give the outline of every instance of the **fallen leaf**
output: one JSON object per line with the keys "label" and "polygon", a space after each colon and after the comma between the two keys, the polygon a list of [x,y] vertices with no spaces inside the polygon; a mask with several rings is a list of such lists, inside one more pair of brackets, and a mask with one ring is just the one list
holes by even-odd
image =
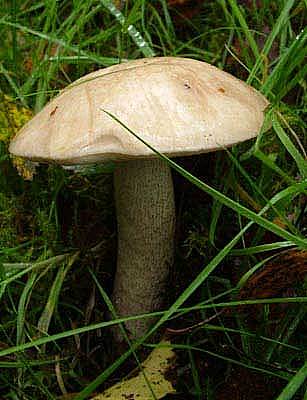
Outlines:
{"label": "fallen leaf", "polygon": [[[166,377],[168,371],[174,362],[175,354],[171,347],[169,347],[170,343],[169,341],[162,341],[160,346],[156,347],[148,357],[142,364],[142,369],[137,376],[122,381],[109,388],[101,394],[96,396],[91,400],[118,400],[122,399],[137,400],[147,400],[160,399],[169,394],[175,392],[171,382]],[[146,375],[147,381],[145,379],[144,375]],[[155,397],[153,396],[152,392],[154,393]]]}

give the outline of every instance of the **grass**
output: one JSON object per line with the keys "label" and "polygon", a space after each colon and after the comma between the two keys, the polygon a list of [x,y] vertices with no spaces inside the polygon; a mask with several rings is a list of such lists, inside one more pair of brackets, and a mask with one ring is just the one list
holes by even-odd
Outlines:
{"label": "grass", "polygon": [[[306,282],[304,278],[304,258],[306,254],[306,133],[304,123],[306,100],[305,64],[307,31],[304,25],[306,2],[297,0],[274,2],[263,0],[261,8],[256,1],[219,0],[203,2],[192,16],[180,15],[184,10],[178,6],[169,7],[165,1],[127,1],[120,12],[115,10],[112,1],[38,1],[12,0],[1,4],[0,29],[3,40],[0,49],[1,126],[0,141],[0,397],[6,399],[54,399],[66,393],[77,393],[74,398],[80,400],[110,384],[130,368],[125,363],[133,354],[138,360],[141,349],[150,348],[153,334],[168,327],[178,330],[188,328],[184,334],[173,335],[173,343],[178,355],[177,389],[179,398],[223,399],[226,379],[228,383],[228,398],[236,395],[231,393],[231,380],[241,373],[237,392],[250,399],[248,383],[250,376],[256,377],[250,385],[256,398],[285,400],[306,398]],[[168,296],[172,300],[166,309],[156,314],[157,322],[143,338],[133,343],[115,361],[110,348],[107,327],[125,320],[108,321],[105,316],[112,307],[109,299],[115,250],[115,226],[111,182],[112,164],[105,167],[93,166],[75,173],[52,166],[39,166],[32,180],[26,181],[19,176],[7,152],[9,139],[31,114],[27,109],[37,112],[62,88],[87,72],[128,59],[133,59],[154,54],[191,57],[212,63],[248,82],[267,96],[271,104],[266,120],[272,127],[252,141],[217,155],[171,160],[160,154],[174,170],[178,210],[178,243],[173,277],[176,283]],[[261,273],[260,288],[251,286]],[[273,381],[274,391],[261,393]],[[28,165],[18,165],[31,177]],[[138,135],[127,128],[127,134]],[[214,317],[213,321],[201,323]]]}

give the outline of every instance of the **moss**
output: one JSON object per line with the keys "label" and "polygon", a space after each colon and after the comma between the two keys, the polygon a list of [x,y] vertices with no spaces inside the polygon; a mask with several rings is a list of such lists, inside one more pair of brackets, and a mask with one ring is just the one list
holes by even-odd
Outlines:
{"label": "moss", "polygon": [[33,115],[31,111],[27,108],[19,105],[10,97],[0,92],[0,142],[7,144],[10,140],[17,132]]}
{"label": "moss", "polygon": [[[10,97],[0,92],[0,100],[1,98],[0,107],[0,143],[2,142],[5,146],[7,148],[10,140],[22,127],[24,124],[32,118],[33,114],[29,109],[20,105],[16,102]],[[13,157],[13,163],[16,168],[18,172],[24,179],[28,180],[32,180],[35,172],[35,164],[31,162],[18,157]]]}

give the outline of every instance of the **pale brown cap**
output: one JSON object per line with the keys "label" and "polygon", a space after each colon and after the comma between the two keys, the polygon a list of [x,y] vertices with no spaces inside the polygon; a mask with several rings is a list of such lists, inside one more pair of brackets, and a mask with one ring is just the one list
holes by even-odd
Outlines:
{"label": "pale brown cap", "polygon": [[43,108],[32,120],[27,123],[11,142],[10,151],[16,155],[39,161],[52,161],[63,164],[78,164],[111,160],[123,160],[136,157],[153,157],[153,152],[104,112],[109,111],[157,150],[169,156],[178,156],[196,154],[217,150],[254,137],[258,134],[264,120],[264,110],[268,104],[267,100],[257,91],[243,82],[213,66],[203,62],[185,58],[167,57],[160,57],[135,60],[96,71],[81,78],[69,86]]}

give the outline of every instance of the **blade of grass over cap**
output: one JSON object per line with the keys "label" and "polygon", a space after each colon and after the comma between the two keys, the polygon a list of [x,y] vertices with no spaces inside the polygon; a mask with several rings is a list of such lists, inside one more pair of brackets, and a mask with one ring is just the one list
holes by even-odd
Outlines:
{"label": "blade of grass over cap", "polygon": [[[102,110],[108,115],[149,148],[156,154],[163,159],[175,170],[196,186],[218,200],[225,205],[237,212],[241,215],[246,217],[264,228],[289,241],[304,249],[307,248],[307,239],[296,236],[286,231],[275,224],[243,206],[219,192],[195,177],[166,156],[159,152],[122,122],[113,114],[105,110]],[[307,189],[307,182],[304,182],[296,188],[303,190]]]}

